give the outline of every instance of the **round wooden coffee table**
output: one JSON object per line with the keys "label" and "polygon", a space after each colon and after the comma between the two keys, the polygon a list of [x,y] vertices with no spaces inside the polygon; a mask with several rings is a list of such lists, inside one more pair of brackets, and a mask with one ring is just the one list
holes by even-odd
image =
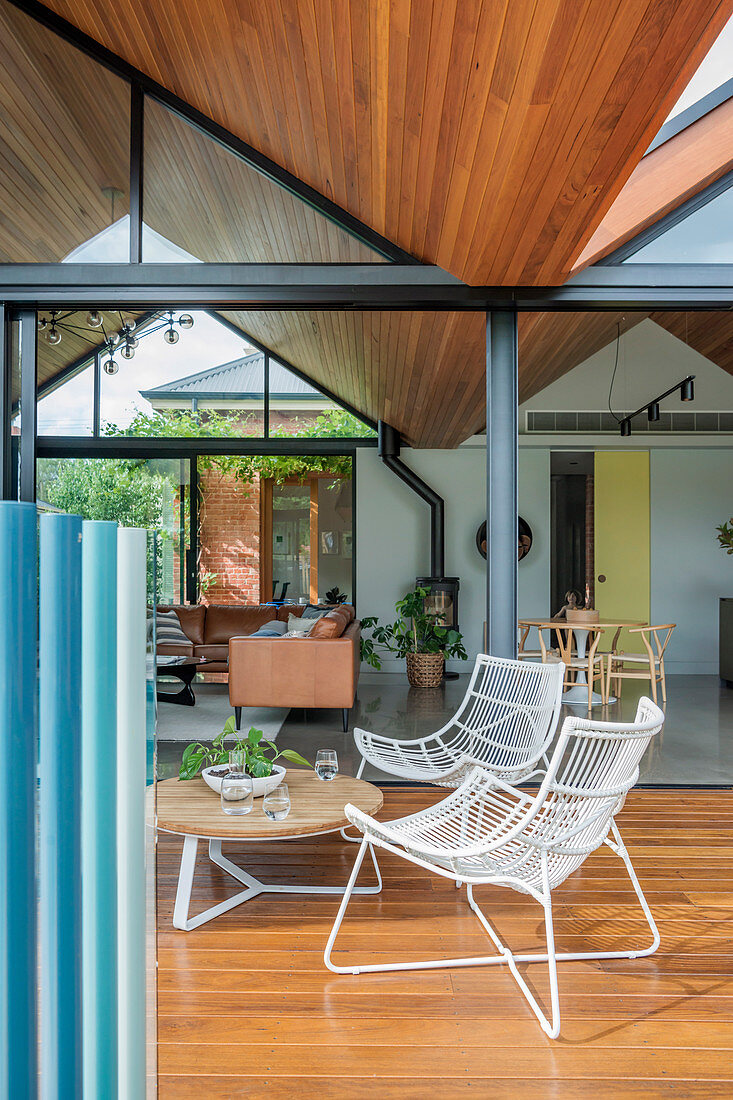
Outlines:
{"label": "round wooden coffee table", "polygon": [[[284,840],[336,832],[349,824],[343,808],[349,802],[367,814],[375,814],[383,804],[382,793],[377,787],[364,781],[340,775],[330,782],[320,781],[312,771],[288,769],[284,781],[288,784],[291,802],[291,812],[284,821],[274,822],[267,818],[262,808],[263,798],[255,798],[252,813],[242,816],[228,816],[221,809],[220,796],[206,785],[202,777],[189,781],[171,779],[157,782],[157,826],[159,830],[183,836],[184,840],[173,917],[174,928],[189,931],[264,892],[277,892],[315,894],[342,894],[345,887],[288,885],[263,883],[222,855],[222,842],[228,840],[261,841]],[[243,891],[189,919],[189,908],[199,839],[208,840],[210,860],[246,887]],[[378,885],[358,888],[355,893],[379,893],[382,884],[378,866],[370,847]]]}

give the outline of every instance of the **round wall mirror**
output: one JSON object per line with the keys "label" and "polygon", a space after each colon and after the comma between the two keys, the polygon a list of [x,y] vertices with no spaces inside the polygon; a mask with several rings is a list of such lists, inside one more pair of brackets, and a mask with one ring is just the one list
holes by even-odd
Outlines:
{"label": "round wall mirror", "polygon": [[[531,528],[527,522],[520,516],[518,519],[518,561],[521,561],[529,552],[531,548],[533,540],[533,536]],[[480,526],[476,534],[476,543],[478,551],[485,560],[486,557],[486,543],[487,537],[486,530],[487,526],[485,520]]]}

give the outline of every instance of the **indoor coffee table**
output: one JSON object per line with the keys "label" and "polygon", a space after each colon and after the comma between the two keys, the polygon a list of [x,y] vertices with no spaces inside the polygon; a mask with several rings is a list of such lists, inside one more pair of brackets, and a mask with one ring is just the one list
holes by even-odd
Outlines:
{"label": "indoor coffee table", "polygon": [[[343,809],[348,802],[371,816],[383,805],[382,792],[371,783],[341,775],[328,782],[320,781],[312,771],[288,769],[284,781],[289,787],[291,810],[287,818],[276,823],[264,815],[262,798],[255,798],[252,812],[243,816],[226,815],[221,809],[220,796],[208,787],[202,778],[186,781],[171,779],[157,782],[157,826],[159,830],[184,836],[172,925],[181,930],[190,931],[262,893],[342,894],[346,886],[329,886],[287,885],[262,882],[222,855],[222,842],[235,840],[257,842],[303,838],[339,831],[349,823]],[[188,917],[199,840],[207,841],[210,860],[243,885],[244,890],[197,915]],[[371,894],[380,892],[382,884],[379,870],[373,851],[370,849],[378,885],[356,888],[354,893]]]}
{"label": "indoor coffee table", "polygon": [[191,686],[196,673],[203,670],[204,666],[209,663],[205,657],[191,657],[156,655],[156,679],[160,676],[167,676],[175,678],[181,681],[183,686],[179,692],[172,692],[161,690],[156,687],[157,700],[187,706],[195,706],[195,696]]}

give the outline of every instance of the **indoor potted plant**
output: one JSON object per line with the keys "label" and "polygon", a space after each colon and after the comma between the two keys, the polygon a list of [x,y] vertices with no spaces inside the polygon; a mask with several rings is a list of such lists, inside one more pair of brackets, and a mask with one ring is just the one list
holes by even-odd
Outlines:
{"label": "indoor potted plant", "polygon": [[408,681],[414,687],[434,687],[440,684],[443,674],[445,656],[466,659],[467,655],[459,632],[444,625],[440,613],[426,612],[424,602],[429,590],[417,587],[394,605],[399,617],[394,623],[380,626],[377,617],[362,618],[362,629],[371,629],[371,637],[361,636],[361,658],[372,667],[381,670],[381,661],[377,652],[380,647],[406,660]]}
{"label": "indoor potted plant", "polygon": [[179,774],[179,780],[193,780],[199,773],[213,790],[220,791],[222,778],[229,773],[229,752],[241,752],[244,759],[244,771],[253,779],[253,797],[266,795],[281,782],[285,774],[285,767],[274,762],[280,758],[311,768],[311,764],[293,749],[278,750],[272,741],[264,740],[262,731],[252,727],[246,735],[237,737],[234,742],[224,745],[225,738],[237,734],[233,714],[226,721],[222,732],[213,740],[211,747],[198,743],[191,743],[184,749]]}

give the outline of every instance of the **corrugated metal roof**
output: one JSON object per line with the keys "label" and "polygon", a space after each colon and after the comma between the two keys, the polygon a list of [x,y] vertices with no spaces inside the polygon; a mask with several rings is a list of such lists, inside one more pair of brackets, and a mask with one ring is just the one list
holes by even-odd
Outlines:
{"label": "corrugated metal roof", "polygon": [[[214,395],[231,398],[262,396],[264,386],[264,355],[260,351],[240,358],[141,392],[146,399],[194,396],[205,394],[209,397]],[[271,397],[299,397],[305,400],[323,397],[319,391],[289,371],[271,357],[269,370]]]}

